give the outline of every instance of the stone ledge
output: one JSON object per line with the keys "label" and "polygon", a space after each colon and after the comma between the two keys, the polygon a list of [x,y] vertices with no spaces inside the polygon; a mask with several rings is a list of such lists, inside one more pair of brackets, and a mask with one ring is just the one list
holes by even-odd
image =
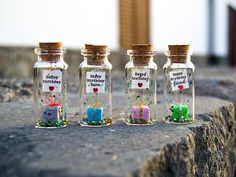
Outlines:
{"label": "stone ledge", "polygon": [[[19,176],[30,177],[34,176],[49,177],[54,176],[61,177],[90,176],[151,176],[170,177],[174,176],[179,177],[186,176],[229,176],[233,177],[235,173],[235,141],[236,133],[235,107],[229,102],[215,98],[205,97],[197,97],[196,102],[196,112],[197,116],[196,121],[192,124],[179,126],[168,124],[161,122],[152,126],[142,126],[136,127],[123,124],[120,117],[116,117],[113,125],[106,128],[90,128],[78,127],[76,121],[76,117],[72,118],[72,122],[69,128],[49,130],[35,129],[33,126],[33,118],[32,105],[30,100],[25,100],[20,102],[0,103],[0,168],[1,176]],[[114,112],[118,113],[123,110],[122,101],[123,97],[117,96],[112,100],[118,105]],[[74,115],[76,108],[74,108],[71,115]],[[159,104],[160,111],[162,109]]]}

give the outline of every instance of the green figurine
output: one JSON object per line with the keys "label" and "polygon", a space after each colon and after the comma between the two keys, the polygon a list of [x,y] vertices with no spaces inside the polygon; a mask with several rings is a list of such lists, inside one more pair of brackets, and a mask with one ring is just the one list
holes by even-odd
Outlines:
{"label": "green figurine", "polygon": [[171,117],[172,121],[179,122],[187,121],[189,118],[189,110],[187,105],[175,105],[171,106],[170,110],[172,111],[172,115]]}

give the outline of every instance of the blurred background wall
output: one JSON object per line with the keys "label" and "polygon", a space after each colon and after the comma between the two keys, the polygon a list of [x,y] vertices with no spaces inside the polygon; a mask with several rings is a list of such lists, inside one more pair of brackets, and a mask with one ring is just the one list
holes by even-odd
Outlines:
{"label": "blurred background wall", "polygon": [[194,50],[194,64],[204,67],[210,64],[227,65],[236,65],[236,56],[235,51],[236,41],[235,37],[236,11],[236,0],[132,0],[42,0],[38,1],[34,0],[0,0],[0,75],[3,77],[11,77],[16,75],[26,77],[31,76],[31,69],[33,64],[36,60],[36,56],[32,51],[39,41],[62,41],[68,50],[66,57],[66,61],[71,65],[72,74],[76,74],[76,68],[82,60],[79,50],[87,43],[108,44],[113,51],[110,58],[115,70],[121,70],[128,60],[125,51],[132,43],[153,43],[159,54],[155,58],[161,67],[165,60],[163,53],[169,43],[191,43]]}

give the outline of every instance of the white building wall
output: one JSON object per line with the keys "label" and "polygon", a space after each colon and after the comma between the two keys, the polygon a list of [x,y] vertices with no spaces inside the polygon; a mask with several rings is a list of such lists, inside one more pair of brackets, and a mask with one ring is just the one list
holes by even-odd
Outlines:
{"label": "white building wall", "polygon": [[236,0],[225,0],[228,1],[229,4],[235,9],[236,9]]}
{"label": "white building wall", "polygon": [[215,0],[215,38],[215,42],[214,51],[215,55],[220,56],[227,56],[228,50],[228,5],[227,0]]}
{"label": "white building wall", "polygon": [[[0,0],[0,45],[36,45],[38,41],[63,41],[66,47],[77,48],[81,48],[84,43],[107,43],[113,49],[119,48],[119,37],[118,0],[42,0],[38,1],[34,0]],[[206,55],[208,51],[208,25],[207,0],[151,0],[151,39],[157,50],[162,51],[166,50],[166,46],[171,43],[191,43],[195,53]],[[227,8],[226,3],[230,1],[234,2],[235,0],[215,0],[216,4],[215,43],[214,53],[218,55],[223,56],[227,54]]]}
{"label": "white building wall", "polygon": [[118,48],[118,0],[42,0],[38,1],[34,0],[0,0],[0,45],[34,45],[39,41],[63,41],[66,47],[81,48],[84,43],[106,43],[113,48]]}
{"label": "white building wall", "polygon": [[208,36],[207,35],[207,5],[206,0],[177,0],[179,1],[173,0],[152,0],[151,3],[152,17],[151,21],[152,27],[151,35],[152,33],[152,40],[156,47],[164,51],[168,44],[187,43],[191,43],[195,53],[202,54],[206,54],[208,50],[207,45]]}

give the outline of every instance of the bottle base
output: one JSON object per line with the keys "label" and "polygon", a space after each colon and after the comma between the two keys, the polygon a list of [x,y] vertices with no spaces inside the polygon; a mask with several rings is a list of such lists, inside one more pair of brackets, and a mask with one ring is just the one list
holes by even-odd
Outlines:
{"label": "bottle base", "polygon": [[59,122],[49,122],[45,123],[39,122],[35,125],[35,128],[47,128],[51,129],[52,127],[52,129],[57,128],[63,128],[67,127],[68,123],[68,121],[64,121],[62,120]]}
{"label": "bottle base", "polygon": [[38,124],[34,126],[36,127],[34,128],[45,129],[51,129],[64,128],[68,126],[69,125],[58,126],[54,127],[56,126],[52,127],[54,126],[42,126]]}
{"label": "bottle base", "polygon": [[104,120],[104,119],[100,121],[92,121],[90,122],[86,119],[88,118],[82,118],[82,119],[79,123],[81,126],[86,127],[106,127],[111,125],[112,123],[112,119]]}
{"label": "bottle base", "polygon": [[136,120],[136,121],[128,119],[129,120],[125,120],[124,123],[128,125],[135,126],[149,126],[154,124],[154,123],[149,121],[147,122],[142,120],[140,121],[141,120]]}
{"label": "bottle base", "polygon": [[186,119],[188,120],[184,119],[180,120],[175,120],[170,117],[170,116],[167,117],[162,120],[166,123],[173,124],[183,125],[184,124],[189,124],[193,123],[194,120],[190,118]]}

